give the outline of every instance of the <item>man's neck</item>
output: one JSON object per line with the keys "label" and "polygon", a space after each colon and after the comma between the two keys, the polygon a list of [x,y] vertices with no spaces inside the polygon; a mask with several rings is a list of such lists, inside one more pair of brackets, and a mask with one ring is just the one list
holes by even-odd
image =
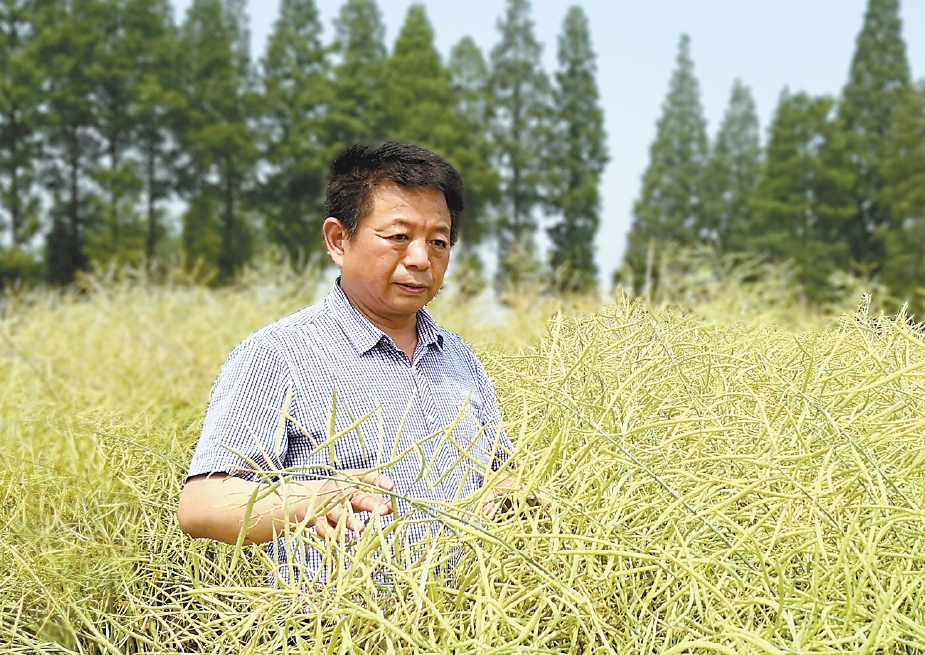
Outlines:
{"label": "man's neck", "polygon": [[414,353],[416,349],[418,340],[417,327],[417,313],[407,316],[382,316],[352,297],[348,290],[341,286],[341,290],[352,306],[374,326],[391,338],[394,344],[408,356],[409,361],[413,361]]}

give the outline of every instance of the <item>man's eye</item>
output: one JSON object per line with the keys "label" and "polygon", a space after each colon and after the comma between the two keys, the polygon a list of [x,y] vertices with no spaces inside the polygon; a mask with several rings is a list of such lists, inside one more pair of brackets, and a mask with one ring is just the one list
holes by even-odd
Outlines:
{"label": "man's eye", "polygon": [[396,235],[391,235],[389,238],[395,241],[404,241],[408,240],[408,236],[405,234],[394,234]]}
{"label": "man's eye", "polygon": [[447,242],[443,240],[438,239],[433,241],[432,240],[433,245],[437,247],[442,249],[447,247]]}

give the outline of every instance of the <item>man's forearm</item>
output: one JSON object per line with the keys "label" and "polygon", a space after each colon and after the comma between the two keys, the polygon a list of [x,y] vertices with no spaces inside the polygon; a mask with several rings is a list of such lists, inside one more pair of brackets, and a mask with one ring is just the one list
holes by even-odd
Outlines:
{"label": "man's forearm", "polygon": [[[245,543],[261,543],[269,541],[274,537],[274,527],[277,533],[281,532],[288,516],[290,522],[298,521],[312,503],[312,496],[318,497],[324,482],[309,482],[283,486],[274,493],[265,494],[267,489],[266,485],[223,474],[208,476],[198,476],[189,480],[184,487],[179,501],[178,516],[180,527],[188,535],[198,538],[208,538],[231,544],[237,543],[249,506],[251,506]],[[288,507],[283,499],[289,497]]]}
{"label": "man's forearm", "polygon": [[286,523],[299,523],[310,513],[310,524],[320,535],[341,540],[346,540],[343,528],[362,533],[366,526],[356,513],[366,511],[382,516],[392,513],[391,502],[375,491],[391,492],[395,485],[389,477],[378,472],[344,471],[335,479],[315,480],[285,484],[272,492],[264,485],[224,474],[194,477],[188,480],[181,494],[178,507],[178,517],[181,529],[191,537],[212,539],[231,544],[237,543],[246,520],[245,543],[261,543],[269,541],[282,532]]}

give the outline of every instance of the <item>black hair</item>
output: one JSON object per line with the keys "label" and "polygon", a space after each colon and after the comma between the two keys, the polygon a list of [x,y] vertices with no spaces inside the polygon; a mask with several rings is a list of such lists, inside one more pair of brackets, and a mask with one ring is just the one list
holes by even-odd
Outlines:
{"label": "black hair", "polygon": [[443,193],[451,216],[450,245],[455,244],[459,234],[464,192],[463,182],[457,170],[440,156],[430,151],[408,143],[390,141],[379,144],[355,144],[340,152],[331,162],[326,189],[325,215],[339,220],[352,240],[361,221],[372,211],[372,193],[378,184],[389,181],[406,189],[430,188]]}

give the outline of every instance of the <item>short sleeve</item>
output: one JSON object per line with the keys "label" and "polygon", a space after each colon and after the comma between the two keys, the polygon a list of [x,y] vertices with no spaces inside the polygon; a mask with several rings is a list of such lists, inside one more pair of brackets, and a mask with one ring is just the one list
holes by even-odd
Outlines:
{"label": "short sleeve", "polygon": [[289,368],[272,345],[250,338],[234,349],[224,364],[213,388],[201,435],[193,456],[188,476],[220,472],[239,475],[247,479],[256,480],[260,477],[256,472],[280,470],[285,462],[289,443],[287,431],[290,423],[282,417],[292,411],[286,406],[293,393],[293,378]]}

